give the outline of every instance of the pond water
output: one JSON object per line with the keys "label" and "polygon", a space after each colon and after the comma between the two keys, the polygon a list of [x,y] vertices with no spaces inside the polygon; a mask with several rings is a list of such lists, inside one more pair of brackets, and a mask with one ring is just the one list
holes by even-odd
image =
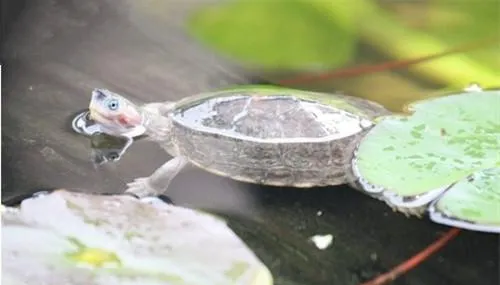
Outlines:
{"label": "pond water", "polygon": [[[11,17],[8,33],[2,43],[3,80],[2,93],[2,199],[4,203],[42,189],[64,188],[80,191],[104,193],[120,193],[133,178],[147,176],[170,157],[154,143],[139,140],[116,162],[97,167],[91,162],[91,140],[73,132],[70,120],[88,106],[92,88],[108,88],[142,102],[178,100],[199,92],[206,92],[236,84],[260,83],[239,68],[217,57],[185,35],[179,27],[181,16],[163,17],[167,10],[156,1],[129,2],[89,0],[85,1],[39,0],[27,4],[18,17]],[[230,226],[252,249],[270,269],[275,278],[275,284],[340,285],[358,284],[390,269],[428,245],[450,228],[432,223],[426,219],[410,218],[394,212],[384,204],[344,186],[303,190],[267,187],[241,183],[210,174],[202,170],[193,169],[182,173],[172,183],[167,196],[177,205],[211,211],[228,218]],[[416,269],[397,280],[393,284],[498,284],[499,247],[497,235],[463,231],[455,240]],[[435,87],[410,77],[404,71],[399,73],[385,72],[362,78],[335,81],[336,89],[365,91],[382,90],[388,94],[412,94]],[[313,235],[332,234],[332,244],[324,250],[319,249],[309,240]],[[361,46],[359,61],[382,57]],[[325,83],[317,83],[317,89],[331,88]],[[390,82],[404,79],[405,83],[392,86]],[[181,7],[183,12],[190,7]]]}

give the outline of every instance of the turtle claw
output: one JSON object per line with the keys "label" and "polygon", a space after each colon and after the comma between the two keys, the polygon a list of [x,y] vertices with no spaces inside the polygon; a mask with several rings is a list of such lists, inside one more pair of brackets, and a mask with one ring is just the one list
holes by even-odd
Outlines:
{"label": "turtle claw", "polygon": [[139,178],[136,178],[133,182],[127,183],[127,187],[128,187],[125,192],[125,193],[129,194],[133,194],[135,196],[139,198],[154,196],[161,194],[160,192],[152,187],[149,182],[149,177],[143,177]]}

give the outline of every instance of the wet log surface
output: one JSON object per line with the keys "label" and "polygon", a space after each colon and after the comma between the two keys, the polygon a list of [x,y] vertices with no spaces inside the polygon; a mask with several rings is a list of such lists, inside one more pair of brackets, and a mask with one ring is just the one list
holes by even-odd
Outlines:
{"label": "wet log surface", "polygon": [[[3,83],[2,94],[2,202],[40,189],[62,188],[105,193],[118,193],[135,177],[148,175],[170,157],[157,146],[148,142],[135,143],[120,162],[97,171],[89,161],[90,141],[71,132],[69,122],[74,114],[87,106],[92,87],[105,87],[145,102],[179,99],[198,92],[209,91],[232,84],[251,82],[245,76],[190,40],[176,24],[163,20],[159,26],[145,23],[138,12],[125,1],[101,1],[40,0],[29,1],[19,17],[9,16],[8,35],[2,42]],[[200,169],[182,173],[174,180],[168,194],[179,205],[210,210],[228,217],[232,227],[270,268],[277,284],[355,284],[387,270],[429,244],[449,228],[392,212],[386,205],[345,187],[332,187],[304,190],[262,187],[240,183],[209,174]],[[498,236],[471,232],[463,232],[444,249],[414,270],[397,280],[394,284],[431,285],[499,284]],[[314,234],[333,234],[332,246],[322,252],[307,240]]]}

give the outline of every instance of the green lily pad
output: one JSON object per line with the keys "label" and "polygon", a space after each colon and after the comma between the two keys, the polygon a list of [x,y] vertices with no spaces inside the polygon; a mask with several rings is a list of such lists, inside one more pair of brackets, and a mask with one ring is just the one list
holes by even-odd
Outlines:
{"label": "green lily pad", "polygon": [[429,210],[431,219],[438,223],[475,230],[500,233],[500,168],[492,168],[477,172],[470,176],[458,182],[451,187],[438,199],[433,202]]}
{"label": "green lily pad", "polygon": [[[376,126],[361,140],[353,161],[353,171],[363,190],[384,200],[390,205],[406,212],[411,212],[425,206],[449,188],[454,183],[482,170],[500,166],[500,113],[498,112],[500,104],[500,90],[467,92],[435,98],[414,103],[407,108],[413,113],[409,116],[399,115],[388,116],[380,120]],[[470,200],[471,206],[476,207],[474,201]]]}
{"label": "green lily pad", "polygon": [[[357,17],[341,17],[333,21],[310,1],[299,0],[277,1],[259,1],[237,0],[235,1],[224,1],[204,7],[192,15],[188,24],[188,28],[191,34],[203,43],[224,55],[255,67],[281,70],[321,70],[340,66],[350,60],[355,51],[354,46],[355,36],[353,32]],[[356,5],[348,2],[343,2],[331,8],[344,15],[352,15]]]}
{"label": "green lily pad", "polygon": [[19,208],[4,208],[2,212],[2,274],[13,284],[104,284],[108,285],[117,284],[168,284],[172,285],[193,284],[253,284],[273,284],[272,277],[269,271],[222,220],[207,214],[163,203],[140,201],[132,197],[91,195],[60,190],[50,194],[24,200]]}

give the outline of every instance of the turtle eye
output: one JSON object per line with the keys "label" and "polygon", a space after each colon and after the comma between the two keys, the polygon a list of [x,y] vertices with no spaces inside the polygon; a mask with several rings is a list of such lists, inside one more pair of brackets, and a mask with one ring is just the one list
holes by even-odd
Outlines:
{"label": "turtle eye", "polygon": [[110,110],[114,111],[118,109],[119,105],[119,104],[118,100],[114,99],[111,99],[108,103],[107,105]]}

